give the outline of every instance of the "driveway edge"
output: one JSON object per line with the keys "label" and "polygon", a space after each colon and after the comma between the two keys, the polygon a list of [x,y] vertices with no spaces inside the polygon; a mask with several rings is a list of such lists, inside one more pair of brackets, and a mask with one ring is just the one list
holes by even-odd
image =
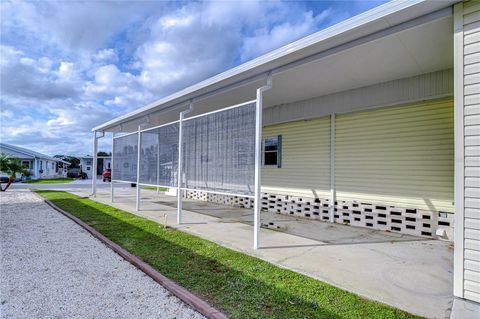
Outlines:
{"label": "driveway edge", "polygon": [[228,317],[224,314],[199,297],[170,279],[161,274],[151,266],[126,250],[106,237],[98,231],[84,222],[80,219],[65,211],[57,206],[52,202],[35,193],[38,196],[47,204],[54,209],[75,222],[87,231],[93,236],[99,240],[127,261],[143,272],[165,288],[178,298],[209,319],[227,319]]}

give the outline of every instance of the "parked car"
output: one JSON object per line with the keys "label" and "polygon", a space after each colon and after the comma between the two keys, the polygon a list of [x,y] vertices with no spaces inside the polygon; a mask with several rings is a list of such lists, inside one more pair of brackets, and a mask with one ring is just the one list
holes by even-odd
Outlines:
{"label": "parked car", "polygon": [[9,176],[8,175],[3,173],[4,172],[0,172],[0,183],[8,183],[9,179]]}
{"label": "parked car", "polygon": [[108,168],[107,169],[106,168],[102,174],[103,182],[106,182],[108,180],[110,183],[111,181],[111,170],[112,169]]}

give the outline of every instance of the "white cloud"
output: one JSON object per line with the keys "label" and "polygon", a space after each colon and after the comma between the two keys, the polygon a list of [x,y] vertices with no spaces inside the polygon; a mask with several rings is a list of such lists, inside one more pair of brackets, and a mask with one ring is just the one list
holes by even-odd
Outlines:
{"label": "white cloud", "polygon": [[255,30],[254,35],[249,37],[244,38],[242,49],[242,60],[246,61],[296,40],[308,34],[314,33],[317,29],[319,24],[321,23],[331,15],[331,9],[327,9],[316,15],[315,15],[310,11],[304,13],[301,19],[296,24],[288,21],[278,25],[276,25],[271,28],[265,27]]}
{"label": "white cloud", "polygon": [[33,2],[15,1],[2,1],[0,8],[0,29],[2,40],[0,47],[1,114],[0,133],[2,141],[34,148],[50,154],[59,153],[89,154],[91,139],[91,127],[171,93],[317,30],[335,19],[341,11],[345,17],[350,14],[343,3],[331,3],[343,8],[336,11],[318,2],[322,10],[307,9],[304,4],[293,2],[267,1],[181,2],[144,2],[126,1],[88,2],[50,1]]}

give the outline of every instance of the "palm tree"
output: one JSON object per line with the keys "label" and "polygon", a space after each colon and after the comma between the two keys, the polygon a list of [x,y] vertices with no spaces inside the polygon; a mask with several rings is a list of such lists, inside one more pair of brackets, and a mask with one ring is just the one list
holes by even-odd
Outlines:
{"label": "palm tree", "polygon": [[0,191],[6,191],[13,181],[14,182],[16,179],[16,174],[19,173],[23,174],[25,176],[30,176],[30,171],[24,168],[21,164],[20,160],[14,157],[8,156],[10,155],[0,154],[0,171],[9,175],[9,179],[5,188],[0,187]]}

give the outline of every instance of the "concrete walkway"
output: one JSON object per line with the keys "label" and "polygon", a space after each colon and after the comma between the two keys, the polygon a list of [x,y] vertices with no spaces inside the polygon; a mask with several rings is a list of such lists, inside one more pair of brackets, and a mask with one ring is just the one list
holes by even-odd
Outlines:
{"label": "concrete walkway", "polygon": [[[262,248],[256,251],[252,250],[253,232],[251,211],[196,201],[186,201],[184,205],[184,225],[176,225],[175,198],[147,190],[141,192],[142,203],[140,212],[135,213],[135,188],[116,187],[116,199],[114,203],[110,203],[109,191],[99,190],[96,200],[156,221],[161,224],[167,214],[167,223],[171,226],[231,248],[260,258],[283,267],[299,272],[368,298],[376,300],[424,317],[435,318],[449,318],[453,299],[452,291],[453,251],[452,243],[341,225],[298,219],[283,215],[262,213],[262,222],[273,221],[277,224],[286,223],[286,233],[262,228],[260,235]],[[77,188],[70,192],[83,196],[88,195]]]}
{"label": "concrete walkway", "polygon": [[0,194],[0,293],[0,318],[187,318],[197,319],[205,318],[104,245],[72,221],[50,207],[33,193],[27,190],[10,190]]}

